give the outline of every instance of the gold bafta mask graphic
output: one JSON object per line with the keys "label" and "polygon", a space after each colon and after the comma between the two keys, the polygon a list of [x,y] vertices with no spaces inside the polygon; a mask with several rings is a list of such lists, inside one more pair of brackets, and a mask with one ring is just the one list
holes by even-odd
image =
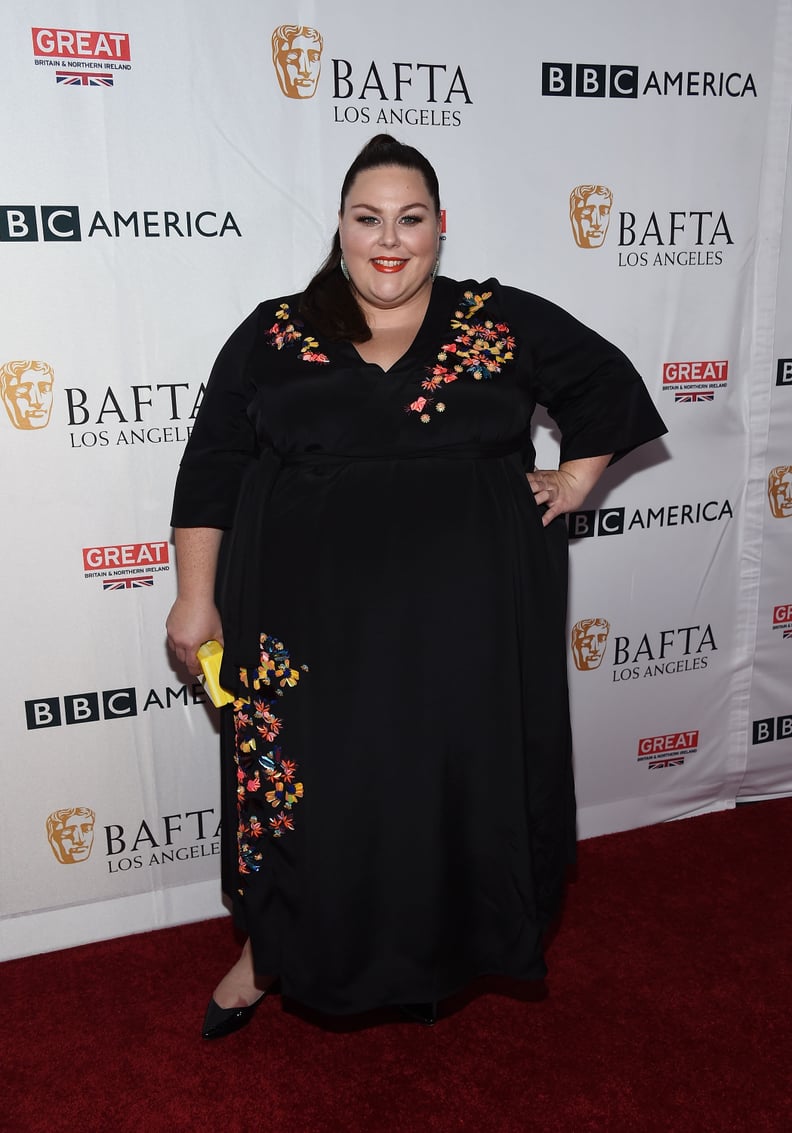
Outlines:
{"label": "gold bafta mask graphic", "polygon": [[576,244],[581,248],[599,248],[604,244],[608,229],[613,201],[613,195],[610,189],[603,185],[586,184],[575,187],[570,194],[570,220]]}
{"label": "gold bafta mask graphic", "polygon": [[571,645],[573,657],[576,667],[580,671],[591,671],[597,669],[600,665],[604,656],[610,628],[609,622],[603,618],[585,618],[576,623],[572,628],[571,639]]}
{"label": "gold bafta mask graphic", "polygon": [[35,360],[13,360],[0,367],[0,395],[13,426],[21,430],[32,430],[45,428],[49,424],[53,398],[54,371],[48,363]]}
{"label": "gold bafta mask graphic", "polygon": [[315,95],[320,73],[323,42],[320,32],[307,26],[281,25],[275,29],[272,35],[272,49],[273,63],[282,93],[290,99],[308,99]]}
{"label": "gold bafta mask graphic", "polygon": [[771,470],[768,479],[768,496],[772,515],[776,518],[792,518],[792,466],[779,466]]}
{"label": "gold bafta mask graphic", "polygon": [[58,810],[49,815],[46,822],[48,839],[53,852],[58,862],[62,864],[72,864],[82,862],[89,858],[93,847],[95,819],[94,811],[86,807],[74,807]]}

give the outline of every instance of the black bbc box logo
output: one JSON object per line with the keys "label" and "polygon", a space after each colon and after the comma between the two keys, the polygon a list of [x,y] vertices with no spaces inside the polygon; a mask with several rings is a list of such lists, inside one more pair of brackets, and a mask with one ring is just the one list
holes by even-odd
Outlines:
{"label": "black bbc box logo", "polygon": [[638,99],[638,67],[625,65],[542,62],[542,96],[565,97]]}
{"label": "black bbc box logo", "polygon": [[36,242],[42,240],[46,242],[79,241],[82,240],[78,205],[31,205],[0,205],[0,242]]}
{"label": "black bbc box logo", "polygon": [[776,383],[777,386],[787,386],[792,387],[792,359],[788,358],[784,359],[779,359],[777,364]]}
{"label": "black bbc box logo", "polygon": [[28,731],[66,725],[137,716],[136,693],[134,687],[109,690],[68,695],[62,698],[56,697],[24,701]]}

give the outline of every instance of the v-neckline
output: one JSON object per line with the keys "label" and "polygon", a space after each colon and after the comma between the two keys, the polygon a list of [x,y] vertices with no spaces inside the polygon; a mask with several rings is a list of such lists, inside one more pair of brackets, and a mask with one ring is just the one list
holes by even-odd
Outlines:
{"label": "v-neckline", "polygon": [[356,345],[350,341],[345,344],[354,352],[359,362],[364,366],[376,369],[383,375],[388,375],[397,369],[416,352],[430,325],[430,318],[441,299],[441,294],[446,290],[445,285],[448,281],[443,277],[438,277],[433,283],[426,309],[422,320],[418,327],[414,337],[407,348],[390,366],[386,368],[375,362],[368,362],[360,353]]}

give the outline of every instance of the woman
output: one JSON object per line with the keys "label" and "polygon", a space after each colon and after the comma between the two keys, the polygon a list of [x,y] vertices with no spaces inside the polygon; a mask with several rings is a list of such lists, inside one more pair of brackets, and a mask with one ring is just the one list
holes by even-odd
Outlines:
{"label": "woman", "polygon": [[[566,532],[562,514],[578,508],[610,460],[666,431],[635,371],[621,353],[556,306],[492,279],[482,283],[437,277],[441,206],[436,175],[419,151],[380,134],[359,153],[343,183],[338,228],[329,258],[302,294],[262,303],[234,333],[218,358],[180,470],[173,511],[180,591],[167,623],[170,647],[194,674],[196,648],[210,637],[225,641],[222,682],[238,696],[226,734],[226,797],[238,796],[226,820],[224,884],[248,939],[241,957],[215,990],[203,1029],[206,1038],[225,1034],[247,1023],[267,987],[279,976],[284,993],[323,1012],[349,1013],[393,1003],[432,1023],[435,1003],[483,972],[535,979],[545,974],[541,937],[560,904],[566,868],[574,853],[575,819],[565,668]],[[538,401],[557,419],[563,438],[559,469],[535,472],[529,420]]]}

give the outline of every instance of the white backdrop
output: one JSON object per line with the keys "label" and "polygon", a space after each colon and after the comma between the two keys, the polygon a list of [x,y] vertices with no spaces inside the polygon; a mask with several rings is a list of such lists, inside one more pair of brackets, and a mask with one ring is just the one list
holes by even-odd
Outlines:
{"label": "white backdrop", "polygon": [[[261,299],[299,289],[328,250],[342,174],[368,136],[385,129],[423,149],[438,168],[447,220],[442,269],[448,275],[499,278],[554,299],[622,346],[634,358],[670,428],[669,436],[615,466],[571,526],[570,667],[582,837],[792,792],[792,580],[789,569],[792,534],[792,195],[787,168],[792,87],[792,0],[672,0],[639,13],[629,0],[603,0],[595,20],[581,0],[551,9],[537,1],[441,4],[406,0],[373,18],[369,2],[268,4],[253,0],[12,2],[4,26],[0,248],[5,286],[0,316],[0,381],[6,575],[0,845],[1,958],[220,913],[216,717],[197,688],[171,667],[162,627],[175,590],[168,520],[174,475],[214,356],[231,330]],[[570,192],[578,186],[611,209],[587,245],[570,221]],[[555,459],[554,432],[541,420],[537,429],[542,460]],[[281,75],[273,63],[272,32],[286,22]]]}

